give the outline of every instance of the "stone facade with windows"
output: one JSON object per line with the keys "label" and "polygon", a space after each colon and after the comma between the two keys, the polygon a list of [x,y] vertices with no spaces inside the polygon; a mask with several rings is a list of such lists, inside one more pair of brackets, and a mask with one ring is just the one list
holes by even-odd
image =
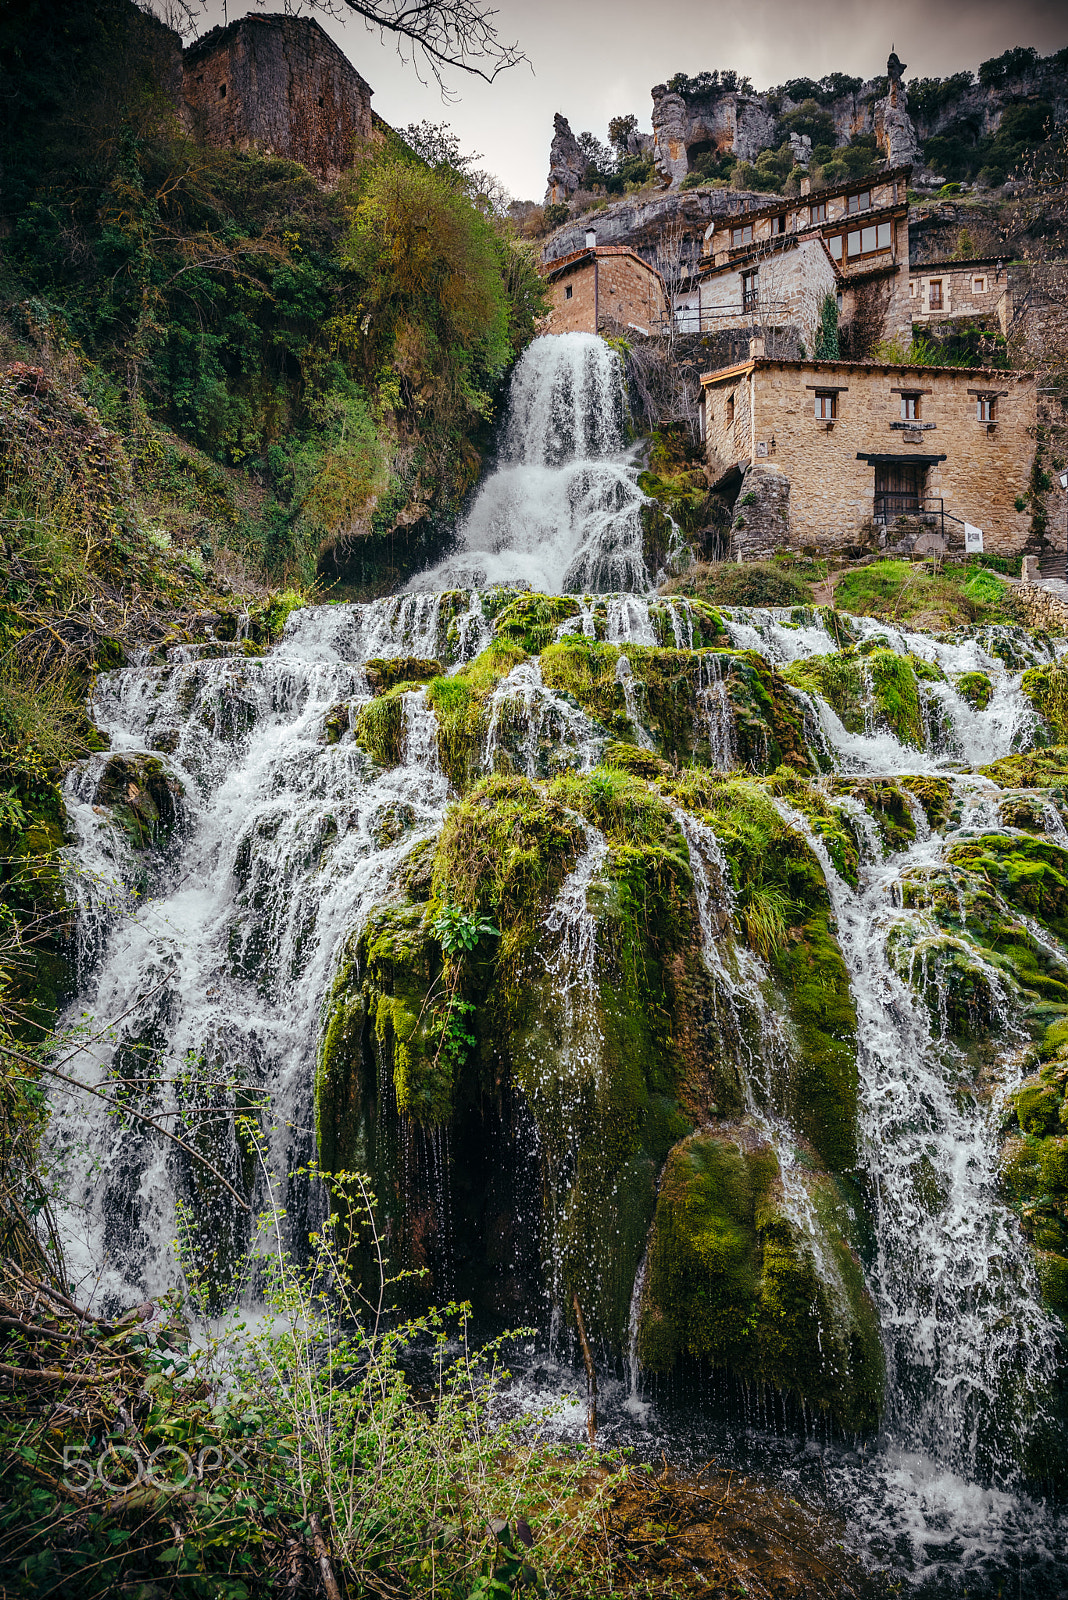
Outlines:
{"label": "stone facade with windows", "polygon": [[1009,272],[1005,260],[992,258],[962,262],[954,261],[927,263],[912,270],[908,281],[912,322],[922,324],[956,319],[997,320],[1004,332],[1010,304]]}
{"label": "stone facade with windows", "polygon": [[676,322],[686,331],[705,332],[759,321],[761,336],[773,342],[773,329],[796,329],[811,348],[820,303],[828,292],[835,294],[842,326],[850,326],[861,300],[870,308],[874,287],[878,306],[878,327],[868,330],[868,337],[911,337],[911,314],[908,281],[908,222],[907,185],[911,169],[902,166],[867,180],[823,189],[791,200],[779,199],[738,215],[715,219],[705,233],[696,289],[689,285],[676,300]]}
{"label": "stone facade with windows", "polygon": [[657,269],[628,247],[594,245],[551,263],[545,270],[553,299],[546,330],[552,334],[576,331],[595,333],[627,328],[645,335],[660,333],[668,310],[663,281]]}
{"label": "stone facade with windows", "polygon": [[965,521],[983,529],[986,550],[1005,555],[1020,553],[1029,537],[1030,514],[1016,509],[1015,500],[1026,490],[1035,448],[1036,390],[1034,374],[1003,370],[886,366],[873,363],[789,361],[761,357],[702,375],[702,423],[709,471],[718,488],[729,493],[744,482],[759,504],[763,477],[775,486],[776,522],[749,526],[743,494],[735,508],[735,552],[750,559],[784,548],[827,550],[880,542],[883,533],[893,542],[895,525],[932,531],[951,548],[962,548]]}

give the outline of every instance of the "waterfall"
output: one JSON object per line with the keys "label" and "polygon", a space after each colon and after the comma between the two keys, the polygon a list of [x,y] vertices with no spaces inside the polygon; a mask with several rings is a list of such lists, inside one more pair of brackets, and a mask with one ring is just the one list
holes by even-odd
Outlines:
{"label": "waterfall", "polygon": [[486,480],[459,534],[456,552],[410,582],[410,589],[433,591],[519,582],[544,593],[644,590],[651,578],[645,559],[641,512],[645,499],[637,485],[637,468],[625,442],[626,401],[620,358],[604,341],[590,334],[570,333],[538,338],[523,352],[511,381],[497,467]]}

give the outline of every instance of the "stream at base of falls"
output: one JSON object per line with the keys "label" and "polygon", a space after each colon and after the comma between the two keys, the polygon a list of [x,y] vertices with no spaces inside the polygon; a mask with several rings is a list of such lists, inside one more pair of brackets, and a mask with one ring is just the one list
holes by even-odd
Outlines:
{"label": "stream at base of falls", "polygon": [[[195,1137],[255,1210],[267,1194],[239,1139],[239,1117],[256,1116],[295,1254],[325,1214],[320,1187],[299,1171],[318,1158],[371,1171],[393,1259],[426,1271],[431,1299],[471,1298],[484,1327],[537,1325],[538,1335],[512,1355],[508,1406],[565,1398],[553,1425],[562,1441],[586,1438],[585,1382],[568,1316],[579,1288],[600,1368],[599,1443],[761,1473],[841,1516],[849,1546],[908,1593],[1052,1597],[1068,1594],[1064,1328],[1042,1293],[1047,1267],[1002,1176],[1006,1137],[1018,1166],[1031,1148],[1012,1107],[1046,1024],[1068,1014],[1068,954],[1059,935],[1068,880],[1065,802],[1021,763],[1046,737],[1032,684],[1061,671],[1059,645],[1008,624],[937,636],[815,610],[729,609],[647,591],[636,468],[623,451],[616,370],[600,342],[570,335],[519,364],[503,454],[452,557],[403,596],[297,610],[270,651],[217,641],[161,652],[96,679],[90,711],[111,744],[66,779],[78,991],[63,1023],[91,1040],[79,1072]],[[111,1312],[179,1282],[178,1236],[217,1295],[256,1308],[256,1242],[221,1186],[150,1130],[74,1093],[54,1101],[52,1144],[70,1174],[63,1224],[72,1285]],[[442,1065],[441,946],[430,925],[439,901],[495,920],[463,970],[468,1009],[447,1075]]]}

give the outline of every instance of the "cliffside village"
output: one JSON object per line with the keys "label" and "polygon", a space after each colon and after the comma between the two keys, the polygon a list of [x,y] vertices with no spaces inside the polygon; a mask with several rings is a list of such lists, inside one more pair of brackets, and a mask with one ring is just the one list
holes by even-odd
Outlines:
{"label": "cliffside village", "polygon": [[[901,88],[904,65],[891,54],[884,95],[855,99],[842,114],[873,131],[881,158],[872,176],[814,189],[806,176],[794,197],[716,187],[682,189],[696,153],[728,149],[747,156],[771,136],[758,98],[732,91],[696,108],[660,85],[654,91],[652,151],[662,194],[569,220],[544,242],[541,261],[553,298],[545,332],[582,331],[662,342],[669,359],[685,359],[700,381],[697,417],[710,487],[732,504],[729,554],[743,560],[780,550],[906,549],[918,554],[980,546],[999,555],[1038,554],[1027,497],[1036,451],[1038,400],[1035,372],[984,366],[902,364],[916,333],[961,322],[1007,336],[1025,309],[1052,305],[1034,292],[1029,267],[1002,258],[910,260],[909,188],[921,151]],[[198,136],[212,143],[259,148],[301,161],[325,184],[336,182],[358,139],[378,138],[385,126],[371,111],[369,86],[314,20],[255,14],[212,32],[183,52],[177,35],[149,19],[182,120]],[[564,118],[557,115],[546,201],[567,200],[580,186],[583,155]],[[810,153],[799,138],[794,158],[804,168]],[[897,359],[873,359],[868,352],[880,345]]]}

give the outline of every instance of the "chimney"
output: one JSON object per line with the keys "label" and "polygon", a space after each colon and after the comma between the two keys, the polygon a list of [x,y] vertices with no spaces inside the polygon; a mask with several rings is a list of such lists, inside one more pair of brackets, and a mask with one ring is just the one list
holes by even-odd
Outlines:
{"label": "chimney", "polygon": [[800,189],[801,195],[806,196],[811,192],[811,177],[806,173],[800,180]]}
{"label": "chimney", "polygon": [[585,247],[590,250],[595,249],[597,238],[596,230],[592,229],[587,229],[585,233]]}
{"label": "chimney", "polygon": [[752,337],[749,341],[749,359],[752,361],[765,359],[765,341],[763,337]]}

